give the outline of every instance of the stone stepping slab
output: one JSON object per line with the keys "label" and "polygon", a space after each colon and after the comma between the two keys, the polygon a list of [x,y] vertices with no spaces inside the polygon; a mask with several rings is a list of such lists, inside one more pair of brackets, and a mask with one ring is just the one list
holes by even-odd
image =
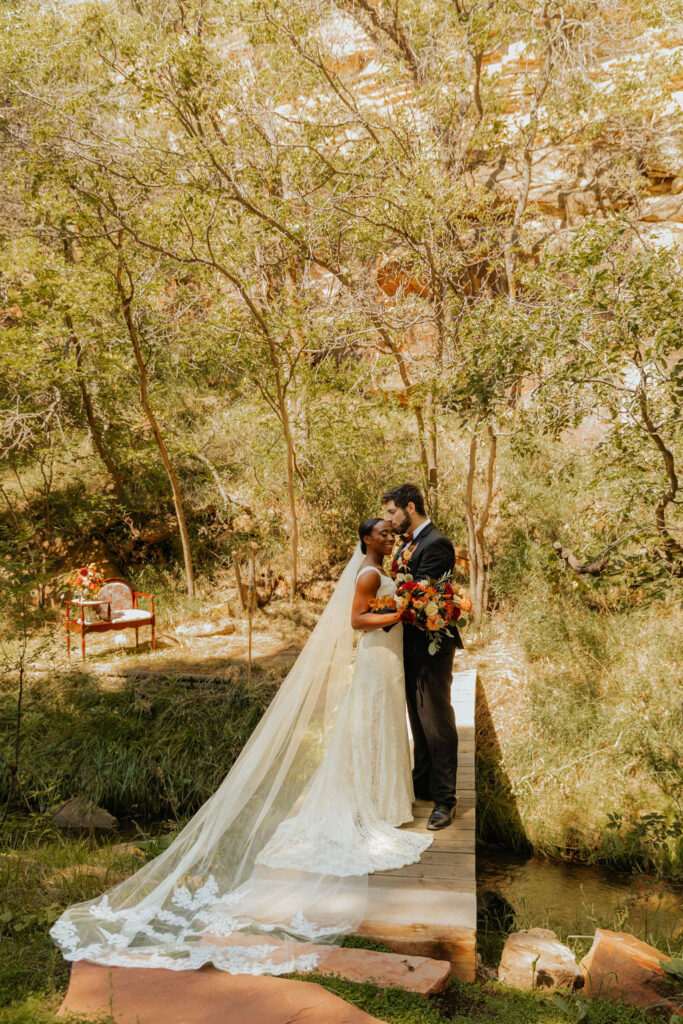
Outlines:
{"label": "stone stepping slab", "polygon": [[110,1013],[117,1024],[267,1024],[365,1024],[383,1024],[380,1020],[365,1013],[316,984],[269,976],[232,975],[212,968],[190,971],[174,971],[162,969],[111,967],[81,961],[73,964],[69,987],[58,1015],[79,1014],[99,1020]]}
{"label": "stone stepping slab", "polygon": [[[300,956],[317,953],[321,957],[315,971],[324,976],[337,976],[356,983],[373,983],[380,987],[396,987],[425,996],[443,991],[449,984],[451,973],[451,963],[447,960],[438,960],[427,957],[384,952],[359,948],[347,948],[311,943],[283,942],[269,935],[268,945],[282,945],[282,959],[288,960],[293,956]],[[262,935],[236,934],[232,936],[222,937],[207,934],[204,941],[214,944],[227,945],[237,944],[241,947],[252,944],[261,945],[264,940]],[[278,951],[270,954],[272,960],[278,960]]]}

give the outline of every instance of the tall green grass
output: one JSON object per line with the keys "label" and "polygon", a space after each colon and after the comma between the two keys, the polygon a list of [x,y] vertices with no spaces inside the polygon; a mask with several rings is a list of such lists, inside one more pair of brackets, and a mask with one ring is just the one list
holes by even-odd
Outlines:
{"label": "tall green grass", "polygon": [[[74,794],[84,794],[120,818],[145,821],[191,814],[217,789],[271,700],[285,669],[256,670],[252,695],[247,694],[245,667],[240,665],[223,672],[220,679],[187,683],[172,678],[132,679],[118,688],[109,688],[86,675],[73,674],[31,680],[25,697],[19,778],[24,804],[39,812]],[[0,689],[0,745],[8,750],[13,727],[14,693],[10,683]],[[9,776],[5,764],[0,769],[0,802],[6,797]]]}

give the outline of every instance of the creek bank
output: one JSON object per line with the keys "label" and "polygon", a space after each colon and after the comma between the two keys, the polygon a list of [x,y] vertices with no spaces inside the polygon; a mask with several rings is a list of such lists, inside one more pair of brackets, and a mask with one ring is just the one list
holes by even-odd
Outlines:
{"label": "creek bank", "polygon": [[572,864],[557,860],[492,847],[479,847],[477,851],[477,882],[480,936],[486,933],[506,933],[523,928],[548,927],[565,937],[591,940],[597,925],[631,932],[639,938],[657,945],[665,951],[678,950],[683,942],[683,885],[645,875],[614,871],[599,865]]}

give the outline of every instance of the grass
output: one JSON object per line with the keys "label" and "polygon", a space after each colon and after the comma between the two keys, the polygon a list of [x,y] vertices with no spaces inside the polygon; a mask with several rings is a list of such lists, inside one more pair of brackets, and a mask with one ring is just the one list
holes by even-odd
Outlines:
{"label": "grass", "polygon": [[110,1013],[85,1018],[81,1015],[66,1014],[58,1016],[56,1011],[60,1000],[45,1000],[38,997],[29,997],[12,1005],[0,1009],[0,1024],[118,1024]]}
{"label": "grass", "polygon": [[[247,694],[244,665],[234,665],[217,680],[189,683],[171,679],[132,679],[113,689],[81,672],[31,680],[25,697],[20,777],[21,790],[31,809],[40,811],[76,793],[82,793],[122,819],[152,820],[192,813],[215,791],[269,703],[284,669],[256,670],[252,695]],[[8,750],[14,722],[14,690],[6,683],[0,690],[0,745]],[[9,778],[5,764],[0,767],[0,802],[4,799]]]}
{"label": "grass", "polygon": [[504,651],[492,661],[484,651],[480,671],[489,722],[479,718],[477,776],[480,839],[501,845],[589,863],[601,862],[617,869],[643,871],[671,878],[683,878],[683,749],[680,702],[683,685],[683,611],[672,601],[605,615],[585,606],[580,599],[534,580],[514,608],[498,617],[495,631]]}
{"label": "grass", "polygon": [[48,935],[49,928],[67,906],[92,898],[135,870],[140,863],[140,855],[121,848],[120,838],[98,842],[90,837],[64,837],[47,819],[33,819],[11,821],[0,850],[0,931],[2,950],[0,961],[0,1005],[38,993],[44,998],[56,997],[66,985],[69,969]]}
{"label": "grass", "polygon": [[[468,984],[453,982],[445,992],[427,1001],[422,997],[396,989],[387,989],[367,984],[359,985],[339,979],[308,975],[300,980],[314,980],[365,1012],[389,1024],[566,1024],[567,1020],[575,1020],[549,998],[530,993],[503,988],[494,983]],[[632,1008],[597,1002],[590,1004],[587,1024],[643,1024],[648,1018],[641,1012]]]}

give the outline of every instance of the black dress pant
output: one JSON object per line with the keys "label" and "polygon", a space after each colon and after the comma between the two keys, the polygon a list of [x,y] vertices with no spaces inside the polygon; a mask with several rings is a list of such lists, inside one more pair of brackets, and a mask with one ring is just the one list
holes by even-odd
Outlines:
{"label": "black dress pant", "polygon": [[451,697],[452,670],[455,647],[461,645],[458,639],[444,638],[438,652],[434,655],[428,654],[429,636],[412,626],[404,626],[404,661],[407,703],[414,744],[414,759],[413,780],[416,797],[431,800],[450,807],[455,804],[456,782],[458,758],[458,739]]}

